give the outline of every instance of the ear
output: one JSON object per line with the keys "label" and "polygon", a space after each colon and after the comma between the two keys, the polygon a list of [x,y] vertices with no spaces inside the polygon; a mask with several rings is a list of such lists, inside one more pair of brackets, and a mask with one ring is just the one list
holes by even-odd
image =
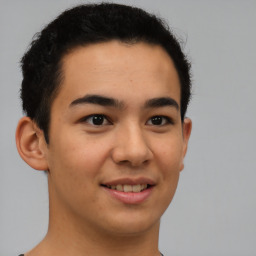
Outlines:
{"label": "ear", "polygon": [[17,149],[22,159],[29,165],[33,168],[37,170],[47,170],[48,168],[47,160],[46,156],[47,150],[47,144],[45,141],[43,131],[37,127],[37,125],[28,117],[22,117],[19,122],[16,131],[16,143]]}
{"label": "ear", "polygon": [[184,166],[184,160],[187,150],[189,140],[192,128],[192,123],[191,119],[187,118],[185,118],[182,125],[183,127],[183,156],[181,170],[183,170]]}

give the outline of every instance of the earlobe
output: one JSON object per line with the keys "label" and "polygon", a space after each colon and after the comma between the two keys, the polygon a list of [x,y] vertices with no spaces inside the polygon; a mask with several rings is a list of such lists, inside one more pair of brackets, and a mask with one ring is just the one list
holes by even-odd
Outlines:
{"label": "earlobe", "polygon": [[16,143],[17,149],[22,159],[29,165],[33,168],[37,170],[47,170],[48,166],[46,157],[46,153],[47,147],[45,142],[43,133],[32,120],[28,117],[22,117],[19,122],[16,131]]}

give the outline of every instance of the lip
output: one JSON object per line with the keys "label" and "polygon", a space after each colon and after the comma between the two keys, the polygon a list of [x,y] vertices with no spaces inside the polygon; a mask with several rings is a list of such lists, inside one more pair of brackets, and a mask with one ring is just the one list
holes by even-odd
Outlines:
{"label": "lip", "polygon": [[155,185],[156,184],[152,179],[144,177],[141,177],[137,178],[121,178],[105,182],[101,184],[107,186],[115,185],[115,186],[119,184],[124,185],[132,185],[143,184],[147,184],[151,186]]}
{"label": "lip", "polygon": [[152,186],[140,192],[135,192],[137,193],[131,192],[124,192],[116,190],[106,187],[102,187],[112,198],[121,202],[125,204],[140,204],[146,201],[150,196],[151,195],[154,188],[154,186]]}
{"label": "lip", "polygon": [[[141,204],[147,200],[149,198],[153,191],[156,184],[152,179],[144,177],[141,177],[137,178],[122,178],[109,181],[105,182],[102,184],[102,188],[106,191],[108,195],[115,200],[116,200],[125,204],[134,204],[136,205]],[[151,186],[149,187],[144,190],[140,192],[126,192],[120,191],[106,187],[114,185],[115,186],[120,184],[123,185],[128,185],[147,184]]]}

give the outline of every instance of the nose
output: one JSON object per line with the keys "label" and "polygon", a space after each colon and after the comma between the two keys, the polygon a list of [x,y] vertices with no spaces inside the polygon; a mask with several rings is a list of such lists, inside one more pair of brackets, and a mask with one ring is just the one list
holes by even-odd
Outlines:
{"label": "nose", "polygon": [[131,126],[126,128],[121,131],[119,131],[115,139],[115,145],[112,151],[112,158],[115,163],[120,164],[127,164],[133,167],[138,167],[144,164],[149,162],[152,158],[153,154],[148,144],[147,139],[143,136],[143,132],[140,127]]}

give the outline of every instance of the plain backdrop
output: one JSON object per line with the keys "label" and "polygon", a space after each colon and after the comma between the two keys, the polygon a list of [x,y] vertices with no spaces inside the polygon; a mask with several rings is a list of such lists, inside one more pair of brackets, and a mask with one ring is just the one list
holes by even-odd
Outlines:
{"label": "plain backdrop", "polygon": [[[115,2],[135,5],[162,16],[168,23],[178,37],[183,39],[183,46],[193,65],[193,98],[188,113],[193,121],[193,130],[185,165],[174,200],[161,220],[160,249],[166,256],[251,256],[256,255],[256,154],[255,146],[256,138],[256,12],[256,1],[199,0],[191,1],[149,0],[139,1],[131,0]],[[22,78],[19,63],[20,59],[27,48],[34,34],[65,9],[86,1],[58,0],[59,1],[46,0],[42,1],[28,0],[5,1],[0,0],[0,102],[1,106],[0,119],[0,162],[1,166],[0,185],[0,256],[15,256],[32,248],[42,239],[47,230],[48,212],[47,179],[42,172],[33,170],[22,161],[17,153],[14,139],[17,122],[22,115],[19,91]]]}

